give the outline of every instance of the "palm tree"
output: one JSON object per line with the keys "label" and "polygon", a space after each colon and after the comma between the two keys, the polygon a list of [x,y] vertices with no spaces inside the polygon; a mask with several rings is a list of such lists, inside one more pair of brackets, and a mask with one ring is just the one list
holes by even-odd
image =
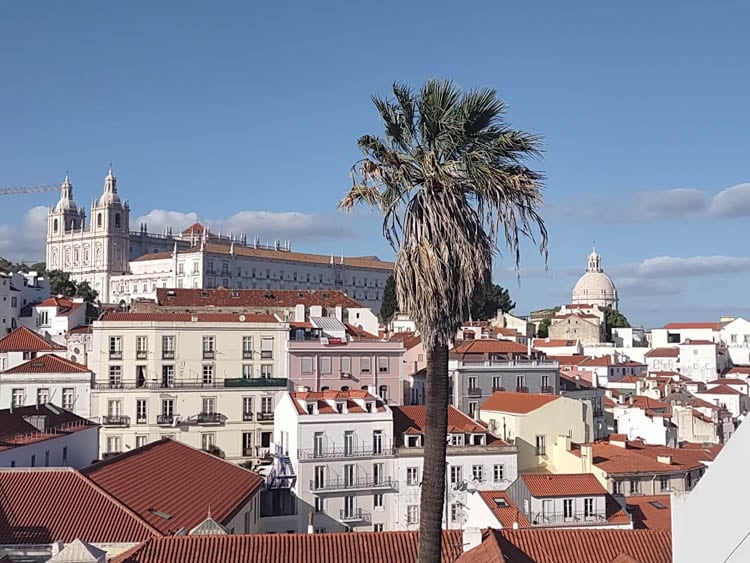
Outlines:
{"label": "palm tree", "polygon": [[364,135],[357,142],[365,156],[352,167],[353,187],[338,205],[347,212],[359,204],[369,205],[383,214],[383,234],[396,253],[395,274],[400,311],[405,311],[418,327],[428,352],[426,390],[427,402],[423,476],[420,507],[419,562],[439,562],[441,553],[441,528],[445,494],[448,388],[448,349],[460,324],[466,317],[475,288],[485,280],[491,269],[499,235],[504,235],[504,242],[518,269],[520,257],[519,241],[524,235],[537,242],[546,260],[548,234],[538,210],[542,203],[542,175],[523,164],[529,157],[540,155],[540,137],[513,129],[502,119],[507,106],[491,88],[464,92],[451,81],[433,79],[424,84],[418,94],[399,82],[393,85],[394,98],[372,97],[385,126],[384,137]]}

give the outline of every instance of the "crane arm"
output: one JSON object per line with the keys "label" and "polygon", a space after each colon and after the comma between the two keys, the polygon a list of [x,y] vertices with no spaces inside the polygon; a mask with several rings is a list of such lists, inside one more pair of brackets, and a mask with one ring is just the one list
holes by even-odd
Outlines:
{"label": "crane arm", "polygon": [[7,188],[0,188],[0,196],[5,195],[13,195],[27,193],[50,192],[55,191],[59,191],[60,187],[55,185],[43,185],[41,186],[27,186]]}

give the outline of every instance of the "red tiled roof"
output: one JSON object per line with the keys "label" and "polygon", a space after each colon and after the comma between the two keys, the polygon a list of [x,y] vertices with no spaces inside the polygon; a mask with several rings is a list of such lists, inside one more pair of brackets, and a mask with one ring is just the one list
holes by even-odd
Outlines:
{"label": "red tiled roof", "polygon": [[192,233],[196,233],[197,234],[202,233],[207,230],[203,225],[196,221],[195,223],[183,230],[182,233],[184,235],[188,235]]}
{"label": "red tiled roof", "polygon": [[[627,497],[626,502],[627,508],[633,519],[634,528],[639,529],[648,529],[671,530],[671,499],[670,495],[655,495],[651,496],[639,496]],[[665,508],[658,508],[659,505]]]}
{"label": "red tiled roof", "polygon": [[0,352],[7,352],[12,351],[17,352],[21,351],[26,352],[34,352],[60,350],[65,350],[66,348],[39,334],[25,327],[19,327],[0,340]]}
{"label": "red tiled roof", "polygon": [[537,498],[552,497],[591,496],[595,495],[604,496],[608,493],[592,473],[584,474],[524,474],[520,476],[532,495]]}
{"label": "red tiled roof", "polygon": [[627,376],[614,383],[611,385],[616,385],[619,383],[637,383],[643,380],[643,378],[642,377],[634,376]]}
{"label": "red tiled roof", "polygon": [[68,331],[68,334],[91,334],[92,332],[92,326],[90,325],[80,325],[78,326],[73,328]]}
{"label": "red tiled roof", "polygon": [[741,379],[725,378],[719,378],[712,381],[707,382],[708,385],[712,385],[714,384],[719,385],[723,384],[724,385],[748,385],[747,381]]}
{"label": "red tiled roof", "polygon": [[716,343],[712,341],[708,340],[698,340],[686,339],[685,341],[680,344],[683,345],[695,345],[706,346],[710,345],[712,346],[716,346]]}
{"label": "red tiled roof", "polygon": [[368,332],[350,323],[345,324],[347,332],[349,335],[357,337],[361,339],[365,339],[378,340],[379,336]]}
{"label": "red tiled roof", "polygon": [[159,252],[144,254],[130,261],[145,261],[161,259],[165,259],[172,258],[173,255],[171,251],[169,252]]}
{"label": "red tiled roof", "polygon": [[[394,434],[413,433],[423,434],[426,426],[426,406],[422,405],[414,406],[393,406]],[[487,433],[487,428],[480,425],[467,415],[452,406],[448,406],[448,433],[483,433],[488,434],[488,439],[493,437]],[[493,443],[499,444],[503,442],[496,438]]]}
{"label": "red tiled roof", "polygon": [[561,396],[544,394],[519,393],[496,391],[481,404],[480,408],[484,411],[492,411],[505,412],[519,414],[527,414],[553,401],[558,400]]}
{"label": "red tiled roof", "polygon": [[335,400],[364,399],[375,400],[381,402],[379,398],[374,396],[365,390],[352,389],[347,391],[330,389],[325,391],[311,391],[291,392],[292,399],[308,400]]}
{"label": "red tiled roof", "polygon": [[663,347],[659,348],[655,348],[646,353],[645,357],[649,358],[654,357],[654,358],[669,357],[675,358],[679,357],[679,348],[675,347]]}
{"label": "red tiled roof", "polygon": [[392,340],[402,341],[404,345],[404,348],[408,350],[412,348],[421,344],[422,342],[421,336],[411,332],[397,332],[399,333],[394,333],[389,336],[389,340],[394,341]]}
{"label": "red tiled roof", "polygon": [[79,308],[85,306],[85,303],[81,302],[77,302],[65,297],[61,297],[55,296],[34,305],[34,307],[54,307],[58,309],[57,314],[63,316],[69,315],[70,313]]}
{"label": "red tiled roof", "polygon": [[[96,424],[73,413],[59,408],[48,403],[43,405],[32,405],[0,410],[0,451],[8,450],[13,448],[56,438],[96,426]],[[43,432],[28,422],[25,417],[38,415],[45,416],[45,431]]]}
{"label": "red tiled roof", "polygon": [[[624,555],[639,563],[672,563],[671,532],[663,530],[595,529],[504,529],[502,530],[489,530],[483,543],[495,540],[498,550],[504,555],[504,561],[524,563],[608,563],[621,562]],[[473,557],[473,549],[460,558],[457,563],[487,563],[482,560]]]}
{"label": "red tiled roof", "polygon": [[503,528],[512,528],[514,522],[518,522],[519,526],[523,528],[529,528],[531,525],[512,500],[504,491],[480,491],[479,493],[481,498]]}
{"label": "red tiled roof", "polygon": [[605,396],[603,400],[604,407],[607,408],[614,408],[616,404],[610,397]]}
{"label": "red tiled roof", "polygon": [[647,410],[663,410],[670,411],[670,405],[659,400],[646,396],[638,395],[632,397],[631,406]]}
{"label": "red tiled roof", "polygon": [[[209,506],[214,520],[222,524],[226,524],[261,487],[263,479],[256,474],[206,453],[176,441],[164,439],[88,467],[81,472],[121,502],[162,533],[172,533],[181,528],[191,529],[205,519]],[[155,510],[172,516],[168,520],[156,514]]]}
{"label": "red tiled roof", "polygon": [[721,323],[717,322],[675,322],[666,324],[661,328],[669,330],[686,329],[708,329],[718,331],[721,329]]}
{"label": "red tiled roof", "polygon": [[697,394],[708,395],[718,394],[721,395],[745,395],[744,393],[727,385],[721,384],[704,391],[697,392]]}
{"label": "red tiled roof", "polygon": [[[713,461],[721,450],[721,445],[715,445],[708,447],[693,447],[671,448],[663,446],[647,445],[640,441],[628,441],[625,448],[606,441],[599,441],[592,444],[594,463],[598,468],[612,475],[620,474],[659,473],[677,473],[705,467],[705,462]],[[671,456],[673,461],[669,465],[658,461],[658,457]],[[581,449],[577,447],[571,450],[573,454],[580,457]]]}
{"label": "red tiled roof", "polygon": [[47,373],[89,373],[90,371],[87,367],[54,354],[45,354],[36,358],[15,366],[1,373],[10,374]]}
{"label": "red tiled roof", "polygon": [[554,347],[573,347],[577,346],[578,340],[554,339],[543,339],[537,338],[533,340],[533,346],[537,348]]}
{"label": "red tiled roof", "polygon": [[556,360],[561,366],[568,365],[572,366],[575,365],[579,365],[588,359],[589,357],[585,355],[579,354],[575,354],[570,356],[552,355],[548,355],[547,358],[551,360]]}
{"label": "red tiled roof", "polygon": [[308,308],[312,306],[321,306],[327,308],[334,308],[338,306],[345,308],[359,308],[363,306],[340,290],[331,290],[312,291],[306,290],[228,289],[189,289],[179,288],[173,289],[157,288],[157,302],[163,307],[183,307],[187,308],[210,307],[229,307],[233,308],[252,307],[283,307],[292,308],[300,304]]}
{"label": "red tiled roof", "polygon": [[[268,323],[281,323],[273,315],[267,314],[218,313],[196,313],[162,312],[151,313],[145,312],[140,313],[120,312],[112,312],[104,315],[101,320],[112,322],[191,322],[194,317],[197,322],[206,322],[210,323],[221,322]],[[244,316],[244,321],[239,318]]]}
{"label": "red tiled roof", "polygon": [[0,487],[2,502],[0,533],[0,544],[47,544],[59,540],[70,542],[76,539],[91,543],[115,542],[120,543],[143,541],[158,534],[157,530],[149,525],[107,493],[73,469],[68,468],[0,469]]}
{"label": "red tiled roof", "polygon": [[524,354],[528,351],[526,346],[517,343],[513,341],[505,340],[489,339],[485,340],[481,339],[467,340],[450,350],[450,357],[462,357],[466,355],[481,354],[491,354],[514,353]]}
{"label": "red tiled roof", "polygon": [[750,366],[735,366],[731,368],[730,368],[728,372],[726,373],[731,374],[739,374],[750,375]]}
{"label": "red tiled roof", "polygon": [[[273,534],[189,536],[154,538],[112,559],[112,563],[182,563],[189,562],[212,563],[247,563],[251,561],[267,563],[317,563],[324,561],[331,563],[342,563],[352,561],[360,563],[414,563],[417,559],[418,531],[384,532],[362,532],[353,533],[289,534]],[[444,562],[454,562],[463,552],[462,530],[443,531],[442,558]]]}

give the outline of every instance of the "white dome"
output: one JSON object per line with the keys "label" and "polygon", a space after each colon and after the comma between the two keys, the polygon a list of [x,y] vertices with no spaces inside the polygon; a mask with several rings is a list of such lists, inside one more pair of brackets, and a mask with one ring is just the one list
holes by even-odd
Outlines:
{"label": "white dome", "polygon": [[68,177],[67,174],[61,186],[61,197],[55,207],[55,212],[70,212],[77,213],[78,209],[73,199],[73,186]]}
{"label": "white dome", "polygon": [[574,287],[572,295],[572,304],[586,304],[612,307],[617,310],[618,301],[617,289],[608,275],[604,273],[601,267],[601,260],[599,255],[594,250],[589,257],[587,272],[583,274]]}

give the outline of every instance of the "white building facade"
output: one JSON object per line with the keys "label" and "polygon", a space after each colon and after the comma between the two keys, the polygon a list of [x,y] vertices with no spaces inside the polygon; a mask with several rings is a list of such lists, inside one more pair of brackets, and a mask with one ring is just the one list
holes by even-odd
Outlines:
{"label": "white building facade", "polygon": [[49,297],[50,293],[48,280],[38,276],[37,272],[20,273],[8,273],[0,272],[0,338],[24,323],[21,318],[22,310],[26,305],[39,302]]}

